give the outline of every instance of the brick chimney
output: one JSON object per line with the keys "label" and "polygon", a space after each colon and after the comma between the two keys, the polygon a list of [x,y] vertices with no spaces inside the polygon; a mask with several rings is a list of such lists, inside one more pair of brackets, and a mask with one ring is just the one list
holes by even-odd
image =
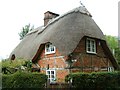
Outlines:
{"label": "brick chimney", "polygon": [[50,20],[57,17],[58,16],[60,15],[55,13],[48,11],[44,13],[44,26],[46,26]]}

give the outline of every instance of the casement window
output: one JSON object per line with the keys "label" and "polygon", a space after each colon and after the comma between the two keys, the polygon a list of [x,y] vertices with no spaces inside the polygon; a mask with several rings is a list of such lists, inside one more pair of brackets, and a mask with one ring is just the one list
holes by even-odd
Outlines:
{"label": "casement window", "polygon": [[48,77],[48,81],[49,79],[50,83],[55,82],[56,78],[56,75],[55,70],[46,70],[46,74]]}
{"label": "casement window", "polygon": [[52,43],[47,43],[45,46],[45,54],[50,54],[55,53],[55,46],[52,45]]}
{"label": "casement window", "polygon": [[114,68],[112,67],[108,67],[108,72],[113,72],[114,70]]}
{"label": "casement window", "polygon": [[96,43],[94,39],[87,38],[86,41],[86,52],[88,53],[92,53],[96,54]]}

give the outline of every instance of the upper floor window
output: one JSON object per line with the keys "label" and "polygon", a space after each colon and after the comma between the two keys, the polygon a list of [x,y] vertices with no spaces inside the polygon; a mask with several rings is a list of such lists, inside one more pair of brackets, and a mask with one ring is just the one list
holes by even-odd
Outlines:
{"label": "upper floor window", "polygon": [[50,54],[55,53],[55,46],[52,45],[52,43],[47,43],[45,46],[45,54]]}
{"label": "upper floor window", "polygon": [[87,38],[86,43],[86,49],[87,53],[94,53],[95,55],[96,51],[96,43],[94,39],[91,39]]}

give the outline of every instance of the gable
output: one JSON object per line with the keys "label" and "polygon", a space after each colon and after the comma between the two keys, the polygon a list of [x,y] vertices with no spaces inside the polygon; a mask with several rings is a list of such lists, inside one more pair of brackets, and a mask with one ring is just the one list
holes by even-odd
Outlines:
{"label": "gable", "polygon": [[[78,58],[78,55],[81,55],[79,54],[83,55],[84,60],[86,57],[86,60],[90,61],[91,60],[87,60],[91,58],[93,59],[97,59],[93,62],[96,62],[98,60],[103,60],[101,63],[109,62],[109,65],[113,66],[115,69],[119,69],[119,67],[116,60],[115,59],[107,45],[106,44],[105,46],[106,42],[99,39],[94,38],[90,37],[86,37],[86,36],[82,38],[77,46],[72,53],[72,54],[76,56],[73,57],[74,60],[77,56]],[[95,40],[96,46],[96,53],[91,53],[87,52],[86,47],[86,40],[89,38],[93,40]],[[100,63],[99,61],[98,65],[98,67]],[[105,67],[104,64],[103,67]],[[84,61],[86,62],[88,61]],[[105,65],[107,65],[106,63]],[[88,59],[87,58],[88,56]]]}

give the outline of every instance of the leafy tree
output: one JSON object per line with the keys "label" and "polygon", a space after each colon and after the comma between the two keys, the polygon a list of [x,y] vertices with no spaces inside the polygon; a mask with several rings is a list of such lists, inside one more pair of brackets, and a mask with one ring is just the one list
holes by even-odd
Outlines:
{"label": "leafy tree", "polygon": [[111,50],[116,49],[114,48],[118,48],[118,41],[117,37],[109,35],[105,35],[106,40]]}
{"label": "leafy tree", "polygon": [[19,33],[20,39],[21,40],[25,37],[28,32],[34,29],[34,26],[30,27],[30,24],[29,23],[28,25],[26,25],[23,27],[21,32]]}
{"label": "leafy tree", "polygon": [[117,60],[119,65],[120,65],[120,48],[116,48],[115,51],[115,56]]}
{"label": "leafy tree", "polygon": [[120,48],[118,46],[118,38],[114,36],[109,35],[105,35],[106,40],[112,52],[114,49],[114,55],[120,66]]}

